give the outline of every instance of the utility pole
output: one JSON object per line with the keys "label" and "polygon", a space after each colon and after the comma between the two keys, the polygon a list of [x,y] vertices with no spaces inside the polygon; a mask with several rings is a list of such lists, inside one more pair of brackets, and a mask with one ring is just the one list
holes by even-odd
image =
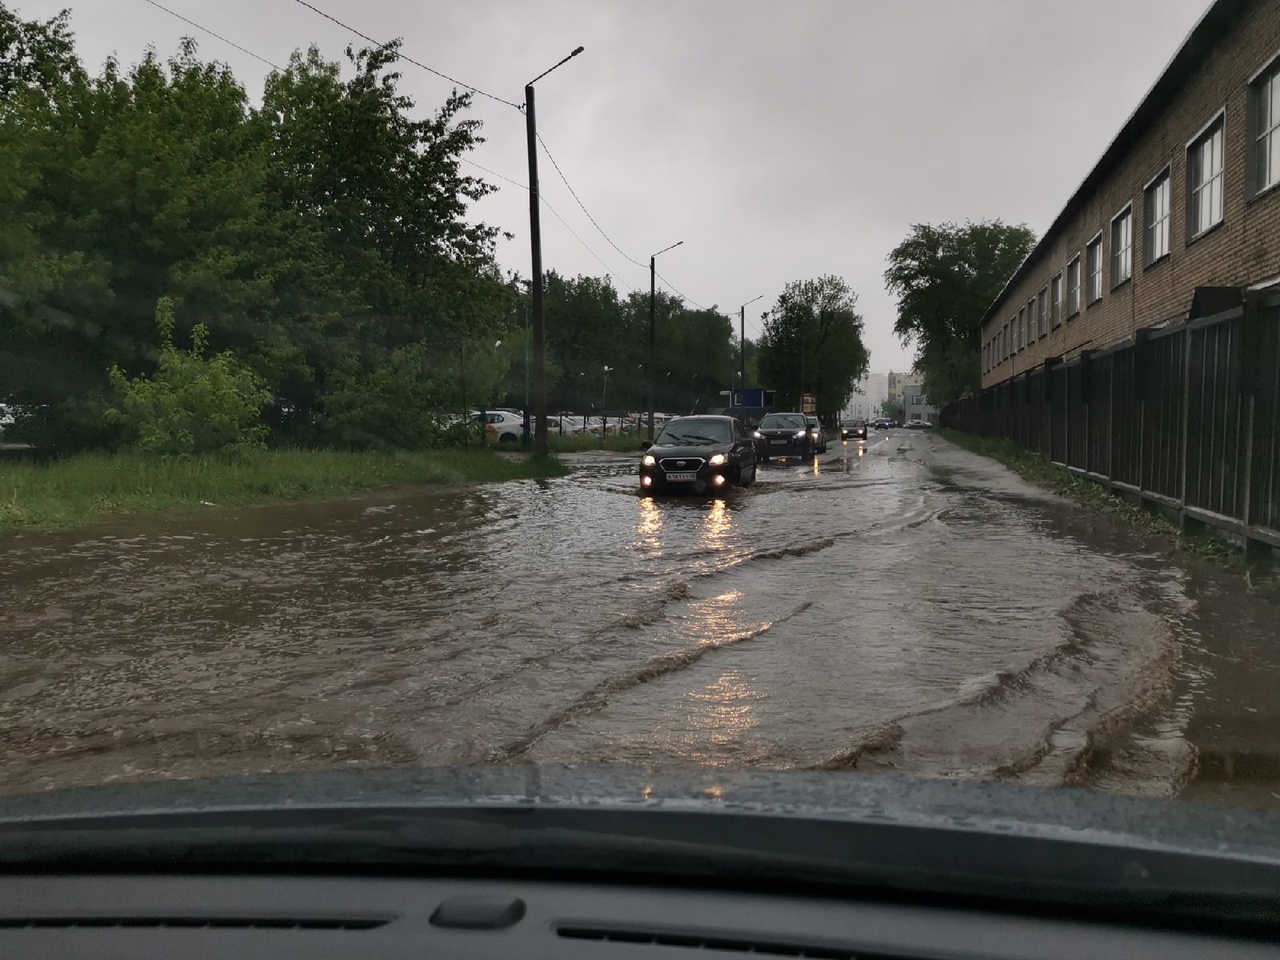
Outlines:
{"label": "utility pole", "polygon": [[[763,298],[763,294],[744,304],[740,308],[740,390],[745,391],[745,306],[749,305]],[[739,406],[745,406],[745,403],[740,403]]]}
{"label": "utility pole", "polygon": [[535,435],[534,440],[535,454],[548,455],[546,362],[545,353],[545,328],[543,308],[543,275],[542,266],[537,161],[537,137],[535,111],[534,84],[561,65],[581,53],[584,48],[580,45],[566,57],[525,85],[525,107],[529,176],[531,244],[531,294],[532,322]]}
{"label": "utility pole", "polygon": [[655,396],[654,356],[655,350],[656,271],[656,256],[681,245],[683,241],[678,242],[650,256],[650,274],[651,284],[649,304],[648,347],[647,377],[648,385],[648,438],[651,442],[654,438]]}

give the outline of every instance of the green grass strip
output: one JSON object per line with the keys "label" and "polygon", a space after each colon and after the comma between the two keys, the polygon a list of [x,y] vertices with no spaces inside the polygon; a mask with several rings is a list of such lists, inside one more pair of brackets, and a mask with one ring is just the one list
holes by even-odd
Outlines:
{"label": "green grass strip", "polygon": [[0,529],[28,528],[49,529],[72,527],[104,516],[196,506],[205,503],[232,505],[344,495],[370,490],[433,484],[494,482],[565,475],[567,468],[555,458],[501,456],[491,451],[439,451],[398,453],[301,450],[263,450],[228,459],[216,456],[158,460],[134,454],[85,454],[43,465],[29,462],[0,463]]}

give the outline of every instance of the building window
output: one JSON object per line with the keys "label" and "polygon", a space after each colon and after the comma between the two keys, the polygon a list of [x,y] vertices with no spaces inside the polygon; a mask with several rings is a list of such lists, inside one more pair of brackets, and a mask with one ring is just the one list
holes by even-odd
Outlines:
{"label": "building window", "polygon": [[1086,247],[1086,303],[1090,305],[1100,300],[1103,295],[1103,274],[1102,237],[1100,232]]}
{"label": "building window", "polygon": [[1002,347],[1002,359],[1007,360],[1010,354],[1010,337],[1009,324],[1007,323],[1003,326]]}
{"label": "building window", "polygon": [[1018,317],[1018,321],[1021,338],[1022,347],[1024,348],[1030,343],[1026,320],[1026,314],[1025,307],[1019,310]]}
{"label": "building window", "polygon": [[1170,174],[1167,168],[1144,191],[1145,236],[1144,241],[1144,264],[1149,266],[1169,254],[1170,250],[1171,205],[1170,200]]}
{"label": "building window", "polygon": [[1276,61],[1251,87],[1254,122],[1253,127],[1255,146],[1252,193],[1257,194],[1280,182],[1280,61]]}
{"label": "building window", "polygon": [[1012,333],[1012,352],[1019,352],[1022,348],[1022,333],[1018,317],[1015,315],[1011,321]]}
{"label": "building window", "polygon": [[1050,326],[1055,329],[1062,324],[1062,316],[1063,278],[1061,272],[1052,278],[1050,288]]}
{"label": "building window", "polygon": [[1224,175],[1223,166],[1223,118],[1219,117],[1189,146],[1187,166],[1188,174],[1188,236],[1194,238],[1223,220]]}
{"label": "building window", "polygon": [[1077,254],[1067,266],[1066,273],[1066,316],[1069,320],[1080,312],[1080,258]]}
{"label": "building window", "polygon": [[1042,288],[1037,299],[1037,317],[1038,335],[1042,338],[1047,336],[1049,331],[1048,325],[1047,300],[1047,288]]}
{"label": "building window", "polygon": [[1130,279],[1132,271],[1132,210],[1130,206],[1113,219],[1111,226],[1111,273],[1112,287],[1115,288]]}
{"label": "building window", "polygon": [[1037,335],[1035,313],[1035,300],[1033,297],[1028,303],[1025,309],[1028,334],[1028,342],[1035,342]]}

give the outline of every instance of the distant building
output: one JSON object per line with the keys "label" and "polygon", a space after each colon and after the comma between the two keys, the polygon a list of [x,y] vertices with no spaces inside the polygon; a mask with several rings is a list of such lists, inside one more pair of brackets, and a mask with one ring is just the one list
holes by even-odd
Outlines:
{"label": "distant building", "polygon": [[935,424],[938,420],[940,411],[935,406],[931,405],[921,386],[914,384],[908,384],[903,387],[904,420],[916,419],[925,420]]}
{"label": "distant building", "polygon": [[887,395],[887,376],[883,374],[868,374],[854,384],[854,391],[847,404],[843,416],[847,419],[867,419],[880,415],[881,407]]}
{"label": "distant building", "polygon": [[915,371],[908,373],[896,373],[891,371],[887,377],[887,399],[892,403],[905,406],[905,391],[907,387],[921,388],[923,384],[923,376]]}

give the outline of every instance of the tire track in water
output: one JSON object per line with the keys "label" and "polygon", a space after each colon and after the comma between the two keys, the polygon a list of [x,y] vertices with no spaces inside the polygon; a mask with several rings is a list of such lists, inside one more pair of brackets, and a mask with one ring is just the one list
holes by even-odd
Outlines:
{"label": "tire track in water", "polygon": [[686,647],[656,656],[634,668],[607,678],[579,696],[568,705],[527,730],[519,737],[491,751],[485,759],[489,762],[510,761],[528,750],[536,743],[568,722],[605,706],[610,697],[648,682],[693,666],[709,654],[765,635],[778,625],[805,612],[812,604],[807,601],[798,605],[786,614],[758,627],[729,636],[719,642],[705,642],[695,647]]}
{"label": "tire track in water", "polygon": [[[856,744],[812,766],[815,770],[860,769],[1018,780],[1043,785],[1085,784],[1093,745],[1152,709],[1168,694],[1176,652],[1175,638],[1162,617],[1146,607],[1132,591],[1081,594],[1058,613],[1066,634],[1055,646],[1015,669],[1001,669],[975,682],[979,689],[926,709],[905,712],[865,733]],[[1190,773],[1185,764],[1164,771],[1172,792]]]}

